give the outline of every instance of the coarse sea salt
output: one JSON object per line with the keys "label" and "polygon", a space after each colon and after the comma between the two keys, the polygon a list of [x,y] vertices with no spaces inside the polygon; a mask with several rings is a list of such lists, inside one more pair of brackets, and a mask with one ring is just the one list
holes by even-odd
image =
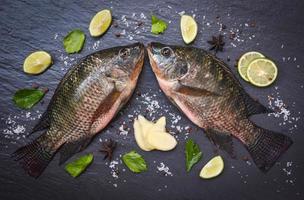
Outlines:
{"label": "coarse sea salt", "polygon": [[165,176],[173,176],[173,173],[168,170],[170,170],[168,166],[167,166],[162,162],[160,162],[160,166],[157,166],[157,170],[160,172],[163,172]]}
{"label": "coarse sea salt", "polygon": [[22,112],[16,115],[10,115],[6,118],[1,118],[7,126],[3,129],[1,131],[4,136],[4,138],[12,140],[10,142],[10,143],[15,144],[18,139],[25,138],[28,134],[27,129],[25,125],[23,125],[24,122],[29,121],[34,121],[40,118],[41,116],[40,111],[38,110],[35,112],[26,112],[22,111]]}
{"label": "coarse sea salt", "polygon": [[110,171],[111,176],[115,179],[118,179],[119,178],[118,171],[118,166],[119,162],[116,160],[112,160],[109,165]]}
{"label": "coarse sea salt", "polygon": [[119,134],[121,135],[125,135],[124,136],[128,135],[129,129],[130,128],[126,128],[126,124],[125,126],[126,122],[122,122],[124,123],[119,127],[119,132],[120,130]]}
{"label": "coarse sea salt", "polygon": [[[275,88],[276,92],[271,94],[272,95],[268,95],[268,107],[274,111],[273,113],[269,113],[268,116],[273,116],[273,117],[282,119],[283,121],[279,123],[279,126],[288,126],[289,128],[289,132],[292,133],[294,129],[295,129],[299,128],[297,124],[300,119],[300,115],[301,113],[302,112],[298,111],[298,115],[294,114],[288,107],[282,99],[279,92],[279,88],[276,86]],[[295,108],[296,103],[294,101],[291,106]]]}

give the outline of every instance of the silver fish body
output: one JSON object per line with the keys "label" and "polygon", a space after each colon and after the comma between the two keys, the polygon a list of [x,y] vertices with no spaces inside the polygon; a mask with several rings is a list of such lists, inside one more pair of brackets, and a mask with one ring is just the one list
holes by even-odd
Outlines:
{"label": "silver fish body", "polygon": [[91,139],[109,123],[121,108],[125,105],[132,94],[136,85],[138,77],[142,69],[144,58],[144,46],[140,43],[136,43],[131,45],[118,47],[102,50],[87,56],[78,63],[72,66],[59,84],[47,109],[40,121],[34,128],[32,132],[45,130],[45,132],[30,144],[20,148],[13,155],[22,165],[29,175],[37,177],[41,174],[56,152],[60,149],[60,163],[62,163],[74,154],[84,149],[90,143]]}
{"label": "silver fish body", "polygon": [[[151,65],[161,88],[168,98],[194,123],[198,126],[204,129],[208,136],[213,142],[225,147],[230,146],[232,135],[240,140],[248,150],[257,166],[264,171],[268,171],[275,162],[288,148],[292,143],[290,138],[282,134],[273,132],[259,127],[249,120],[249,116],[256,114],[269,112],[269,110],[261,104],[253,99],[247,94],[226,64],[214,56],[201,49],[190,47],[172,46],[159,43],[152,43],[148,45],[148,53]],[[232,153],[232,148],[225,148],[229,153]]]}

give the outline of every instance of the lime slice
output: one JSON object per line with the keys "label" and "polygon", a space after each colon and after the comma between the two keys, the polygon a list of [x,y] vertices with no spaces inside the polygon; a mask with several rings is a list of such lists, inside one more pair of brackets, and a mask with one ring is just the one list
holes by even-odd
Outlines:
{"label": "lime slice", "polygon": [[202,170],[200,172],[200,177],[204,179],[208,179],[213,178],[217,176],[223,171],[224,167],[224,162],[221,156],[217,156],[213,158],[202,168]]}
{"label": "lime slice", "polygon": [[100,36],[106,32],[109,27],[111,23],[112,19],[111,11],[106,9],[97,13],[92,19],[89,26],[89,29],[91,36],[95,37]]}
{"label": "lime slice", "polygon": [[39,74],[46,70],[52,63],[52,60],[51,55],[44,51],[37,51],[35,52],[34,52],[27,57],[24,62],[23,67],[24,72],[30,74]]}
{"label": "lime slice", "polygon": [[192,42],[196,38],[197,32],[198,27],[196,22],[193,17],[186,15],[182,15],[181,17],[181,21],[180,23],[182,36],[185,43],[188,44]]}
{"label": "lime slice", "polygon": [[258,52],[252,51],[250,52],[248,52],[242,55],[238,62],[238,71],[240,75],[244,80],[249,82],[247,75],[247,69],[250,63],[254,60],[258,58],[264,58],[264,55]]}
{"label": "lime slice", "polygon": [[274,62],[268,59],[264,58],[260,58],[251,62],[248,67],[247,71],[247,75],[250,82],[254,85],[260,87],[264,87],[268,86],[274,82],[277,76],[278,72],[278,70]]}

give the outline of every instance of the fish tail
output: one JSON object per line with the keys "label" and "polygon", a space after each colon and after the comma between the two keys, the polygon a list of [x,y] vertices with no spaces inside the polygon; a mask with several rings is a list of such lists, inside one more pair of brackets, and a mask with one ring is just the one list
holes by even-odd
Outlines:
{"label": "fish tail", "polygon": [[37,178],[38,178],[50,162],[56,151],[51,148],[51,147],[47,146],[47,136],[44,134],[29,144],[20,148],[13,153],[12,156],[15,160],[19,162],[24,170],[31,176]]}
{"label": "fish tail", "polygon": [[260,170],[267,172],[275,163],[279,158],[290,146],[293,143],[290,137],[284,135],[280,133],[278,133],[268,130],[262,128],[258,128],[258,135],[253,143],[247,146],[249,153],[250,153],[253,160]]}

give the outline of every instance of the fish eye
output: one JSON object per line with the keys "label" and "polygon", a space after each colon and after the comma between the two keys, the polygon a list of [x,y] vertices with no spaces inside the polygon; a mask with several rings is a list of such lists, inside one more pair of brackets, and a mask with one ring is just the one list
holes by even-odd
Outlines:
{"label": "fish eye", "polygon": [[173,51],[170,47],[165,47],[161,49],[161,54],[166,57],[170,57]]}
{"label": "fish eye", "polygon": [[125,48],[124,48],[120,50],[119,53],[120,57],[125,58],[129,56],[130,54],[130,53],[129,49]]}

